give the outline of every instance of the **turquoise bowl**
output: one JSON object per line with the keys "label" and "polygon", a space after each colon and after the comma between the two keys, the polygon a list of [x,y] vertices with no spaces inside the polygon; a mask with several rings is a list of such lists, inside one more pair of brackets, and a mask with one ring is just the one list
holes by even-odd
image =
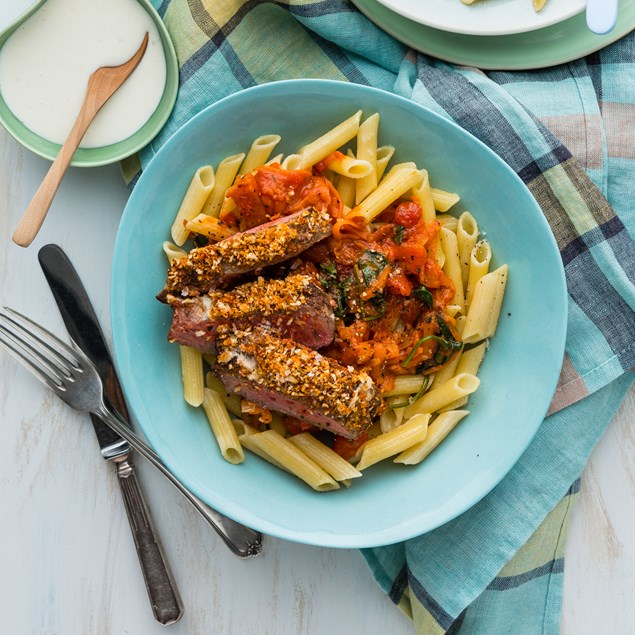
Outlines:
{"label": "turquoise bowl", "polygon": [[[77,167],[94,167],[114,163],[130,156],[148,144],[159,132],[167,120],[173,108],[178,92],[179,72],[177,58],[173,44],[163,22],[149,0],[137,0],[152,18],[156,25],[160,36],[166,62],[166,82],[160,102],[150,118],[137,132],[122,141],[106,146],[91,148],[78,148],[74,154],[70,165]],[[19,120],[8,107],[0,92],[0,124],[22,145],[36,154],[52,161],[57,157],[61,146],[34,133]],[[0,48],[16,30],[45,4],[48,0],[39,0],[0,34]]]}
{"label": "turquoise bowl", "polygon": [[[295,80],[268,84],[236,93],[203,110],[170,138],[144,171],[128,202],[117,237],[112,275],[111,310],[115,355],[126,396],[139,426],[165,463],[186,486],[217,510],[267,534],[299,542],[330,547],[367,547],[394,543],[428,531],[452,519],[479,501],[504,477],[528,445],[545,416],[556,385],[563,358],[567,308],[565,277],[556,243],[538,205],[515,173],[483,144],[457,126],[426,109],[388,92],[348,83],[317,80]],[[495,266],[509,263],[509,279],[499,327],[480,371],[481,387],[469,400],[470,414],[421,465],[408,467],[387,462],[373,466],[348,489],[319,494],[291,476],[248,454],[244,463],[236,467],[222,460],[202,409],[193,409],[183,402],[178,348],[166,341],[172,311],[154,298],[165,282],[167,262],[161,247],[193,173],[202,164],[216,164],[222,157],[246,150],[258,135],[276,133],[282,136],[280,151],[291,153],[359,109],[367,115],[380,112],[380,142],[398,148],[393,162],[412,160],[429,170],[433,186],[461,193],[460,209],[470,209],[493,246]]]}

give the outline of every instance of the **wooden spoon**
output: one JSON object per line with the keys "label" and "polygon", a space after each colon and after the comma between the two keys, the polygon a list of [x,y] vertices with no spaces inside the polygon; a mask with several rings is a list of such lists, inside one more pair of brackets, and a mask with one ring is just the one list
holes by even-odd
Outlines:
{"label": "wooden spoon", "polygon": [[102,67],[93,72],[89,79],[86,93],[83,103],[73,127],[61,149],[19,223],[12,238],[15,243],[23,247],[28,247],[36,236],[44,220],[74,153],[96,115],[108,100],[128,78],[144,56],[150,35],[146,33],[140,47],[130,60],[119,66],[113,67]]}

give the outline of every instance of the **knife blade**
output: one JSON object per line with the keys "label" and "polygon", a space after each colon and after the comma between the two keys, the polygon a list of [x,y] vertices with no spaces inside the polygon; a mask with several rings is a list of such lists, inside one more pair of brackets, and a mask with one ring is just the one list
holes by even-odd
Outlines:
{"label": "knife blade", "polygon": [[[103,458],[112,461],[116,467],[116,473],[123,497],[146,587],[155,619],[166,626],[179,620],[183,613],[183,608],[179,593],[152,524],[151,517],[138,482],[131,455],[132,447],[96,415],[90,414]],[[37,255],[46,279],[50,287],[72,341],[93,361],[104,383],[104,398],[108,406],[115,411],[130,425],[128,411],[109,351],[96,315],[86,291],[74,267],[60,246],[50,244],[41,248]]]}

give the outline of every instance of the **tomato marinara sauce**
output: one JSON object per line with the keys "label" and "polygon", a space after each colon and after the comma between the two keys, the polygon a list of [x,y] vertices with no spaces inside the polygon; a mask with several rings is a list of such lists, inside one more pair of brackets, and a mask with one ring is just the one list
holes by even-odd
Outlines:
{"label": "tomato marinara sauce", "polygon": [[304,252],[291,265],[292,269],[311,274],[332,299],[336,318],[335,341],[321,352],[343,364],[366,370],[382,392],[390,390],[397,375],[434,372],[450,360],[460,347],[460,338],[447,308],[454,295],[454,285],[439,266],[436,256],[441,225],[437,220],[426,224],[422,217],[422,210],[417,200],[397,200],[370,224],[338,223],[344,214],[343,204],[333,184],[321,173],[323,165],[318,164],[311,170],[285,170],[275,163],[238,178],[226,194],[236,205],[220,217],[229,227],[243,231],[311,206],[326,209],[333,218],[333,235]]}

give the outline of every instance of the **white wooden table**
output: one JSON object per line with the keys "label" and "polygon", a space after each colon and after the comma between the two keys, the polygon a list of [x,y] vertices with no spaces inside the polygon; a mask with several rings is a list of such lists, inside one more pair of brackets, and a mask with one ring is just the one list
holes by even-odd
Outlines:
{"label": "white wooden table", "polygon": [[[1,633],[24,635],[158,634],[166,631],[153,621],[112,466],[102,461],[88,417],[71,411],[4,353],[0,353],[0,501],[0,581]],[[137,465],[162,542],[185,604],[185,617],[169,630],[176,635],[233,635],[412,634],[412,625],[378,588],[358,551],[313,548],[267,537],[262,557],[242,562],[234,556],[176,493],[138,457]],[[27,251],[12,244],[10,239],[14,226],[50,165],[22,148],[0,128],[0,302],[21,310],[60,334],[66,333],[37,261],[37,249],[50,241],[61,245],[73,261],[87,287],[105,333],[110,338],[109,289],[112,247],[127,194],[117,166],[87,170],[72,169],[67,175],[39,237]],[[570,635],[635,633],[635,398],[632,392],[597,448],[583,476],[581,496],[572,521],[566,563],[563,633]],[[30,3],[24,0],[0,0],[0,29]]]}

